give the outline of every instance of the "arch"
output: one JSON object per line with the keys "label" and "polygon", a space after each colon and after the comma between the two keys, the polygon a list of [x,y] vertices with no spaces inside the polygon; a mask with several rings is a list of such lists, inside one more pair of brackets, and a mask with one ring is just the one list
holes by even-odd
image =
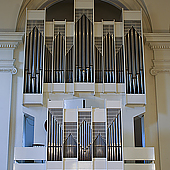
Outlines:
{"label": "arch", "polygon": [[[152,32],[152,25],[149,13],[145,3],[144,0],[135,0],[137,1],[132,0],[128,0],[128,2],[123,0],[100,0],[102,1],[110,4],[120,9],[122,8],[132,10],[141,10],[142,8],[143,14],[143,28],[145,33],[148,32]],[[16,28],[16,31],[24,31],[25,25],[25,20],[26,8],[29,9],[43,9],[48,8],[57,3],[62,1],[64,0],[23,0],[18,16]]]}

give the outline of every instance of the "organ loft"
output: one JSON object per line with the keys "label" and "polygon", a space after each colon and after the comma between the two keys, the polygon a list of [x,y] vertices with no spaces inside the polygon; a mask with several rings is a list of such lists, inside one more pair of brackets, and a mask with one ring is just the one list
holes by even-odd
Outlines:
{"label": "organ loft", "polygon": [[[113,15],[109,20],[103,18],[99,21],[95,21],[95,9],[94,0],[82,1],[84,0],[74,0],[73,11],[73,21],[66,21],[68,19],[47,21],[48,15],[48,10],[26,10],[24,54],[23,83],[23,148],[15,147],[14,156],[14,169],[19,170],[23,168],[35,170],[87,169],[134,170],[138,169],[143,170],[155,170],[155,163],[154,148],[145,146],[144,117],[146,102],[145,73],[142,20],[142,11],[120,10],[120,18],[117,22]],[[45,112],[46,119],[43,124],[44,131],[46,138],[43,143],[34,142],[36,128],[40,128],[34,126],[34,118],[31,114]]]}

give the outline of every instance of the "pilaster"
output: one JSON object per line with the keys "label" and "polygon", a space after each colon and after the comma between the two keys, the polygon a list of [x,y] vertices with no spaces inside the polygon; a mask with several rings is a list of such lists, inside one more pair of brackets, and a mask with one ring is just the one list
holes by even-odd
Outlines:
{"label": "pilaster", "polygon": [[24,34],[24,33],[15,32],[11,33],[0,32],[0,82],[1,80],[0,87],[0,111],[1,109],[0,116],[1,116],[0,123],[0,127],[1,131],[0,134],[1,138],[0,143],[0,150],[1,152],[0,157],[0,161],[1,169],[7,169],[8,163],[8,158],[9,138],[10,118],[11,108],[11,104],[12,84],[12,75],[17,73],[17,69],[14,65],[14,61],[13,56],[14,51],[21,42],[22,44],[22,38]]}

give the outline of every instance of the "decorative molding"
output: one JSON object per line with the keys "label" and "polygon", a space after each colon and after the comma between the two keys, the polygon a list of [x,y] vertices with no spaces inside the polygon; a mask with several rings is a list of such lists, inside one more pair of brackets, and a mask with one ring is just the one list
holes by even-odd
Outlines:
{"label": "decorative molding", "polygon": [[158,73],[163,72],[170,72],[170,59],[165,59],[167,60],[151,60],[153,61],[153,65],[154,65],[151,69],[150,71],[151,75],[156,76]]}
{"label": "decorative molding", "polygon": [[[19,44],[23,42],[23,38],[24,34],[23,32],[0,32],[0,50],[2,49],[13,50],[18,47]],[[1,57],[0,62],[0,72],[11,72],[11,74],[16,74],[17,72],[17,68],[14,67],[14,62],[15,60],[13,59],[9,60],[5,60],[7,59]],[[13,56],[10,56],[10,58],[13,58]],[[12,53],[11,53],[12,55],[14,54]]]}
{"label": "decorative molding", "polygon": [[[145,38],[145,42],[147,43],[151,50],[170,50],[170,33],[146,33],[144,34]],[[153,66],[150,70],[151,75],[155,76],[159,73],[164,72],[170,72],[170,59],[155,59],[157,60],[153,60]]]}
{"label": "decorative molding", "polygon": [[23,32],[0,32],[0,49],[3,48],[8,48],[13,49],[17,48],[19,44],[23,42],[23,38],[24,34]]}
{"label": "decorative molding", "polygon": [[144,34],[145,38],[145,41],[152,50],[160,50],[164,49],[162,50],[168,49],[169,51],[170,47],[170,33],[146,33]]}
{"label": "decorative molding", "polygon": [[11,60],[0,60],[0,72],[11,72],[12,74],[16,74],[17,72],[17,70],[14,66],[15,59]]}

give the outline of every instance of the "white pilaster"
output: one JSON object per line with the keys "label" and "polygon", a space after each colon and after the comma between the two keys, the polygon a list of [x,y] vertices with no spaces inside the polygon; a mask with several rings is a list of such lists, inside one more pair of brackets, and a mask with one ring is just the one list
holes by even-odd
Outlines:
{"label": "white pilaster", "polygon": [[155,76],[156,96],[157,113],[158,129],[159,135],[158,133],[159,143],[160,167],[161,170],[168,169],[169,169],[170,163],[169,161],[170,157],[169,152],[170,154],[169,142],[170,144],[170,130],[169,132],[170,126],[170,111],[169,113],[170,107],[170,87],[169,89],[170,83],[170,33],[148,33],[150,34],[145,34],[146,42],[149,46],[151,50],[153,50],[154,59],[152,60],[153,64],[152,68],[150,70],[151,75]]}
{"label": "white pilaster", "polygon": [[4,33],[0,33],[0,118],[1,116],[0,123],[0,134],[1,138],[0,143],[0,161],[1,169],[7,170],[8,158],[9,137],[10,118],[11,106],[12,83],[12,74],[16,74],[17,70],[14,65],[13,53],[15,48],[17,47],[20,42],[22,42],[23,33],[19,33],[15,32],[11,33],[7,33],[3,32]]}

